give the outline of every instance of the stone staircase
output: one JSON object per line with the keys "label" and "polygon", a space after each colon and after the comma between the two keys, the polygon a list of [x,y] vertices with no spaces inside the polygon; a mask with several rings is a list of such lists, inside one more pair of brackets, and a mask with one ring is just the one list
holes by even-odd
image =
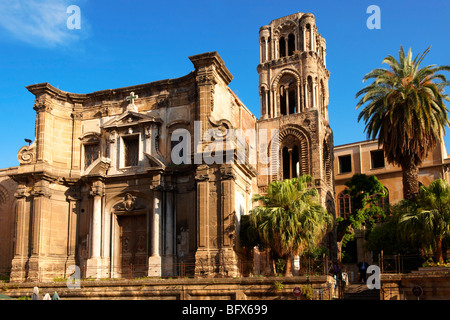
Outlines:
{"label": "stone staircase", "polygon": [[380,289],[369,289],[366,284],[362,284],[354,283],[346,286],[345,289],[344,296],[344,300],[380,300]]}

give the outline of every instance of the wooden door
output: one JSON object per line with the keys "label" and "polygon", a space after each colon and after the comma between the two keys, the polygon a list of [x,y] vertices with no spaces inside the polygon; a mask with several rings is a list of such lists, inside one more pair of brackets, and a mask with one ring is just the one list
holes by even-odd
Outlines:
{"label": "wooden door", "polygon": [[147,222],[146,215],[132,215],[128,216],[122,216],[119,218],[121,250],[122,277],[129,278],[143,277],[147,275],[148,270],[147,233]]}

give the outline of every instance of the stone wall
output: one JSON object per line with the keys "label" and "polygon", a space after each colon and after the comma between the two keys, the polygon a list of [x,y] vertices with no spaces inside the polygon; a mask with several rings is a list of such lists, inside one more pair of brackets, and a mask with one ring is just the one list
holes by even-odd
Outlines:
{"label": "stone wall", "polygon": [[40,290],[40,300],[47,291],[51,296],[56,291],[62,300],[76,299],[81,300],[150,300],[154,299],[161,300],[278,300],[295,300],[293,293],[293,288],[309,285],[313,288],[314,298],[326,300],[334,297],[337,292],[332,291],[332,296],[328,289],[333,287],[334,280],[329,276],[300,277],[284,278],[276,277],[250,278],[179,279],[108,280],[98,281],[81,281],[79,289],[69,289],[66,282],[5,284],[2,293],[14,298],[31,296],[34,286],[38,286]]}
{"label": "stone wall", "polygon": [[382,285],[381,296],[381,300],[417,300],[417,297],[413,293],[413,287],[420,286],[424,293],[418,298],[421,300],[450,300],[450,268],[442,267],[428,267],[426,268],[421,268],[408,274],[381,274],[381,281]]}
{"label": "stone wall", "polygon": [[14,234],[15,212],[16,203],[15,192],[17,184],[7,175],[17,170],[15,168],[6,169],[0,170],[0,275],[6,275],[10,272],[11,266],[11,261],[13,256]]}

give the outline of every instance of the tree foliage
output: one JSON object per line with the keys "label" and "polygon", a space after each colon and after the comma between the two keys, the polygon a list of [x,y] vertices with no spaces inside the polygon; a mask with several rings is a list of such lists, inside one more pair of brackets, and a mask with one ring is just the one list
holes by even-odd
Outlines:
{"label": "tree foliage", "polygon": [[437,260],[443,262],[443,253],[442,251],[443,241],[450,237],[450,186],[444,179],[438,179],[430,183],[429,187],[421,186],[419,195],[416,203],[404,201],[402,213],[399,219],[398,230],[399,234],[403,239],[407,239],[415,243],[425,250],[430,248],[434,253]]}
{"label": "tree foliage", "polygon": [[357,109],[363,107],[358,118],[359,122],[362,118],[366,124],[365,130],[368,136],[373,139],[377,138],[388,162],[401,166],[403,173],[403,186],[404,198],[411,200],[417,196],[419,190],[418,177],[418,167],[429,151],[433,149],[441,140],[443,131],[449,124],[445,100],[450,101],[449,97],[443,92],[448,83],[446,77],[439,71],[450,71],[450,66],[442,66],[430,65],[420,69],[420,65],[430,50],[429,48],[413,59],[411,49],[406,54],[401,46],[398,61],[389,54],[382,62],[388,65],[390,69],[378,68],[363,76],[363,83],[372,78],[374,81],[362,89],[356,94],[356,98],[361,97],[357,104]]}
{"label": "tree foliage", "polygon": [[[309,248],[316,247],[332,224],[332,216],[321,205],[318,200],[318,193],[316,189],[311,187],[314,181],[310,175],[303,175],[301,177],[279,181],[274,181],[269,184],[266,195],[255,195],[252,201],[258,201],[261,205],[254,208],[250,213],[249,218],[249,222],[258,233],[259,238],[265,246],[269,247],[277,256],[282,257],[286,260],[285,274],[290,273],[290,254],[299,255]],[[247,239],[257,239],[252,236]],[[253,235],[250,231],[249,235]]]}
{"label": "tree foliage", "polygon": [[351,214],[346,218],[339,217],[337,220],[338,239],[343,241],[343,248],[347,242],[353,239],[354,234],[354,230],[359,229],[364,224],[368,230],[372,229],[376,222],[384,219],[386,215],[385,210],[379,206],[380,200],[388,196],[388,193],[386,189],[375,175],[368,176],[364,174],[355,174],[350,180],[345,183],[346,187],[344,191],[345,194],[349,194],[351,198]]}

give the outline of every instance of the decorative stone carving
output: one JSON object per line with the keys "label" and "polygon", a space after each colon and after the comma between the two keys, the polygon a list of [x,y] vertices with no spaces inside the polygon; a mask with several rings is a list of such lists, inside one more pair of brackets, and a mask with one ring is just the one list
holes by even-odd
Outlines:
{"label": "decorative stone carving", "polygon": [[90,190],[89,195],[93,197],[98,196],[102,197],[104,194],[104,190],[103,186],[97,185],[93,185]]}
{"label": "decorative stone carving", "polygon": [[113,206],[112,212],[117,213],[123,212],[124,213],[145,209],[145,202],[144,200],[132,195],[131,193],[126,193],[122,201]]}
{"label": "decorative stone carving", "polygon": [[34,141],[31,145],[22,147],[19,151],[17,157],[20,164],[27,164],[35,162],[36,158],[36,145]]}
{"label": "decorative stone carving", "polygon": [[206,165],[200,165],[197,170],[195,177],[195,179],[197,182],[206,181],[210,179],[208,172],[209,167]]}
{"label": "decorative stone carving", "polygon": [[39,186],[35,186],[31,192],[31,195],[34,197],[41,197],[41,196],[49,198],[51,197],[51,191],[49,187],[45,186],[41,186],[37,185]]}
{"label": "decorative stone carving", "polygon": [[24,198],[30,196],[30,192],[29,194],[28,189],[26,186],[22,186],[17,188],[15,194],[14,192],[14,196],[17,200],[18,199]]}

